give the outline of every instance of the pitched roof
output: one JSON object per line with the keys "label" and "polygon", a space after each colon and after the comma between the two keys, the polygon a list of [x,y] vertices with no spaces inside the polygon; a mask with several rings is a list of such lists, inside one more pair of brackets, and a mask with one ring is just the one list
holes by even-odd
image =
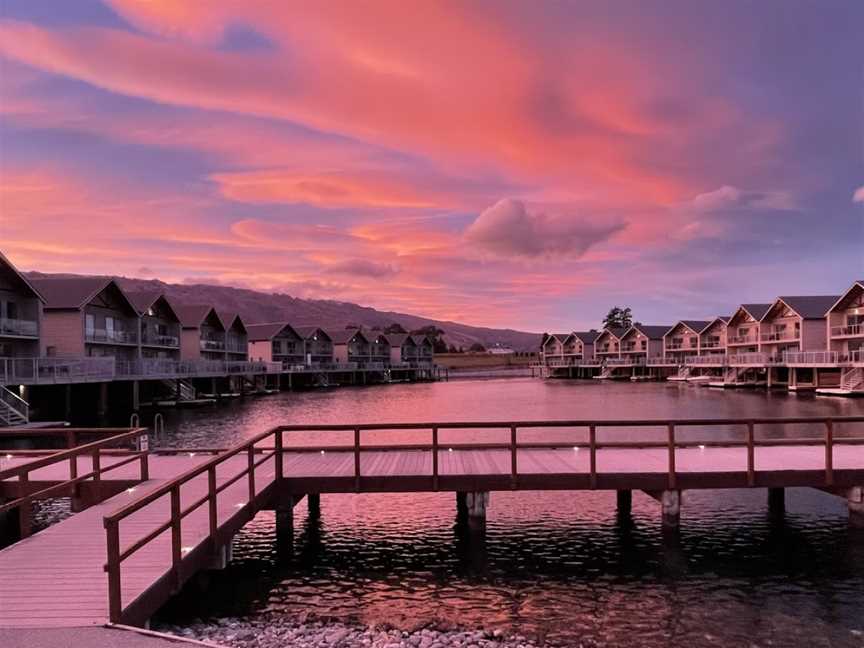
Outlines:
{"label": "pitched roof", "polygon": [[416,345],[416,343],[410,334],[394,333],[385,334],[385,336],[393,347],[400,347],[407,342]]}
{"label": "pitched roof", "polygon": [[852,286],[841,295],[831,306],[826,312],[826,316],[830,311],[832,311],[845,301],[848,296],[857,288],[864,289],[864,280],[859,279],[853,282]]}
{"label": "pitched roof", "polygon": [[369,341],[360,329],[341,329],[331,330],[327,329],[326,332],[333,342],[335,344],[347,344],[355,335],[359,334],[364,340]]}
{"label": "pitched roof", "polygon": [[250,342],[257,341],[271,340],[287,328],[297,337],[301,337],[299,333],[287,322],[275,322],[271,323],[263,323],[246,325],[246,329],[248,334],[248,339]]}
{"label": "pitched roof", "polygon": [[116,281],[110,278],[88,277],[59,277],[57,278],[37,278],[32,280],[33,285],[45,299],[45,308],[62,310],[79,309],[84,306],[109,286],[113,285],[131,310],[137,313],[138,311]]}
{"label": "pitched roof", "polygon": [[39,291],[34,286],[11,262],[0,250],[0,265],[5,265],[16,277],[21,283],[24,286],[34,294],[40,301],[45,302],[45,299]]}
{"label": "pitched roof", "polygon": [[235,322],[239,322],[241,328],[245,331],[247,331],[246,325],[238,313],[227,311],[217,311],[217,315],[221,321],[226,331],[234,326]]}
{"label": "pitched roof", "polygon": [[771,308],[772,304],[755,303],[753,304],[741,304],[740,308],[742,308],[752,317],[756,320],[761,320],[767,311]]}
{"label": "pitched roof", "polygon": [[433,345],[432,340],[428,336],[421,334],[410,334],[415,343],[418,345],[424,344]]}
{"label": "pitched roof", "polygon": [[602,330],[597,333],[595,340],[605,333],[609,333],[616,338],[620,340],[621,336],[629,329],[627,329],[620,327],[610,327]]}
{"label": "pitched roof", "polygon": [[668,325],[645,325],[639,323],[633,324],[628,331],[634,329],[640,332],[650,339],[655,339],[657,340],[662,339],[665,333],[671,329]]}
{"label": "pitched roof", "polygon": [[782,301],[804,319],[819,319],[824,318],[829,309],[837,302],[840,296],[834,295],[829,296],[823,295],[818,296],[782,296],[778,297],[778,301]]}
{"label": "pitched roof", "polygon": [[319,327],[315,326],[299,326],[293,327],[299,336],[305,340],[311,337],[317,333],[323,334],[328,340],[332,340],[329,334],[323,329]]}
{"label": "pitched roof", "polygon": [[717,322],[719,321],[725,323],[723,324],[728,324],[730,317],[726,316],[719,316],[707,323],[699,332],[700,334],[703,333]]}
{"label": "pitched roof", "polygon": [[158,291],[143,291],[139,292],[127,292],[126,294],[129,300],[140,314],[142,314],[148,311],[162,295],[162,293]]}
{"label": "pitched roof", "polygon": [[[198,328],[209,316],[211,312],[215,313],[215,309],[212,306],[204,304],[182,304],[173,306],[173,307],[181,323],[184,328]],[[222,321],[217,315],[217,318],[222,326]]]}
{"label": "pitched roof", "polygon": [[599,334],[599,332],[595,330],[590,331],[579,331],[573,332],[573,335],[580,339],[584,344],[593,344]]}
{"label": "pitched roof", "polygon": [[710,321],[694,320],[681,320],[669,328],[664,337],[676,329],[679,325],[683,325],[695,333],[699,333],[712,323],[714,320]]}

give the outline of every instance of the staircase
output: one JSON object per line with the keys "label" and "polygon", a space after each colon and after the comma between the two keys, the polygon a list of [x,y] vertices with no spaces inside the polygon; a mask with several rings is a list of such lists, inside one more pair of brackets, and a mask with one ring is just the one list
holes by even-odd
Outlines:
{"label": "staircase", "polygon": [[692,371],[692,367],[684,365],[678,368],[677,377],[680,380],[685,380],[691,376]]}
{"label": "staircase", "polygon": [[[179,400],[182,401],[191,401],[196,399],[197,395],[196,389],[189,380],[179,380]],[[177,387],[178,382],[173,380],[163,380],[162,383],[172,396],[176,395],[178,391]]]}
{"label": "staircase", "polygon": [[735,384],[739,382],[739,368],[735,367],[727,367],[724,373],[723,382],[729,384]]}
{"label": "staircase", "polygon": [[841,389],[849,391],[864,391],[864,369],[857,367],[849,369],[843,371],[840,384]]}
{"label": "staircase", "polygon": [[613,369],[608,366],[603,366],[599,375],[594,377],[596,379],[607,379],[611,378],[612,373]]}
{"label": "staircase", "polygon": [[4,386],[0,385],[0,426],[5,427],[12,427],[29,423],[29,404],[18,396],[13,392]]}

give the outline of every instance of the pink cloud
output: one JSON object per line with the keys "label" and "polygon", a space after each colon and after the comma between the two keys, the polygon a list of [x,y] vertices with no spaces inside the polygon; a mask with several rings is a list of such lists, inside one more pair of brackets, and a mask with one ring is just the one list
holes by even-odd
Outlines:
{"label": "pink cloud", "polygon": [[530,257],[549,256],[580,257],[593,246],[608,239],[626,226],[624,222],[598,224],[577,216],[558,214],[548,214],[542,211],[530,211],[522,201],[511,199],[503,199],[482,212],[465,232],[465,239],[471,245],[481,250],[504,256],[517,256]]}

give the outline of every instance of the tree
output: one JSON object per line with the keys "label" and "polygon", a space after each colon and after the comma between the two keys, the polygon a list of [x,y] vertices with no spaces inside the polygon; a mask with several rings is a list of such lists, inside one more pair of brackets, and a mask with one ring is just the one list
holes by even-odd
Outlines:
{"label": "tree", "polygon": [[478,342],[474,342],[469,348],[469,352],[473,352],[482,353],[486,351],[486,348],[480,343]]}
{"label": "tree", "polygon": [[384,334],[406,334],[407,332],[404,327],[397,323],[392,323],[384,329]]}
{"label": "tree", "polygon": [[455,345],[451,343],[448,348],[448,353],[453,354],[455,354],[459,352]]}
{"label": "tree", "polygon": [[633,321],[631,308],[627,307],[623,309],[617,306],[610,309],[603,321],[603,328],[628,328],[632,325]]}

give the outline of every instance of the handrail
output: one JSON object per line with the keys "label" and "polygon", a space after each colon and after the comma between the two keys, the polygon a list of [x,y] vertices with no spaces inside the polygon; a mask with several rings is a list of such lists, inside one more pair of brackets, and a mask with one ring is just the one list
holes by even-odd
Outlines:
{"label": "handrail", "polygon": [[[146,451],[132,451],[128,458],[103,467],[101,463],[102,451],[120,442],[136,439],[147,431],[143,428],[134,428],[118,434],[86,444],[52,453],[46,456],[0,471],[0,481],[15,478],[22,484],[30,482],[30,473],[50,465],[69,461],[69,479],[31,493],[26,493],[17,498],[0,505],[0,512],[20,507],[20,529],[22,538],[29,536],[31,531],[30,508],[34,500],[45,498],[57,492],[64,492],[83,481],[92,479],[97,489],[97,499],[99,495],[99,486],[103,474],[136,461],[140,461],[140,481],[148,480],[148,463]],[[83,455],[92,456],[92,471],[83,475],[79,475],[77,458]]]}

